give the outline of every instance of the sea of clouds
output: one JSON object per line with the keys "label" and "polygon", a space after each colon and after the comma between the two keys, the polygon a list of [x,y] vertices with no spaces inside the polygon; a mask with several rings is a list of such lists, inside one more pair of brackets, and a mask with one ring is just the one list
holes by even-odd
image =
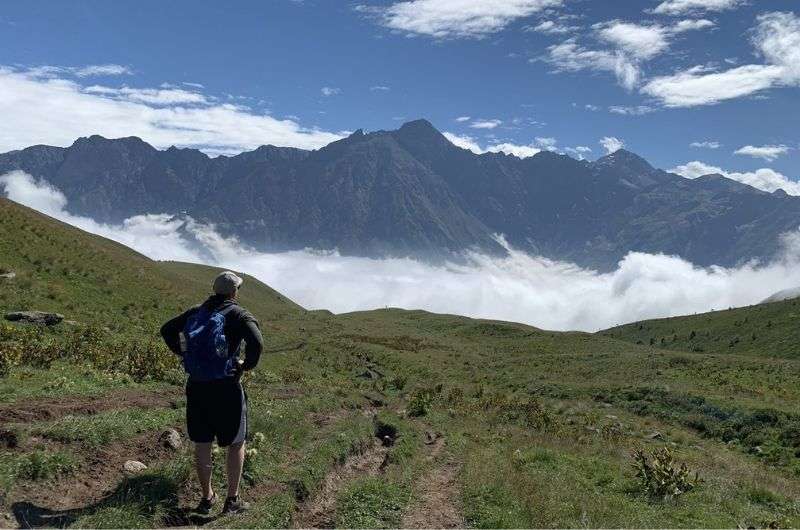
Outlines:
{"label": "sea of clouds", "polygon": [[312,250],[266,253],[247,248],[235,239],[222,237],[213,226],[199,223],[188,217],[165,214],[144,214],[129,218],[120,224],[106,224],[68,213],[68,200],[58,189],[19,170],[0,176],[0,188],[8,198],[87,231],[112,239],[157,260],[175,260],[210,264],[251,274],[309,309],[326,308],[336,313],[387,307],[396,307],[528,323],[545,329],[593,331],[636,320],[687,314],[756,303],[779,290],[800,286],[800,230],[782,235],[783,253],[770,263],[749,263],[736,268],[698,267],[680,257],[632,252],[625,256],[614,271],[603,273],[528,254],[509,247],[507,257],[494,257],[466,251],[464,264],[433,265],[413,259],[374,259],[341,255],[337,252]]}

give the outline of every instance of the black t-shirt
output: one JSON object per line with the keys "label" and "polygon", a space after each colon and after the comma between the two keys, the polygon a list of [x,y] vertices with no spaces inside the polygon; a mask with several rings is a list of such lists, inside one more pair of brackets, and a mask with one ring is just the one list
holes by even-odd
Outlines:
{"label": "black t-shirt", "polygon": [[225,315],[224,333],[228,341],[229,352],[231,356],[239,354],[242,341],[246,343],[243,369],[248,370],[254,368],[258,362],[263,348],[263,340],[257,321],[253,315],[239,305],[236,301],[218,296],[212,296],[202,304],[192,307],[180,315],[166,322],[161,329],[161,334],[168,347],[175,353],[180,355],[180,334],[183,330],[189,317],[195,313],[202,307],[212,310],[221,311],[228,309]]}

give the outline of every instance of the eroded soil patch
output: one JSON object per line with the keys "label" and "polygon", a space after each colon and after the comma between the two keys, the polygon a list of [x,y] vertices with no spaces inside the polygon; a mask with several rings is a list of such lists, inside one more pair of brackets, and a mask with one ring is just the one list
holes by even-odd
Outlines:
{"label": "eroded soil patch", "polygon": [[326,476],[319,491],[308,500],[301,504],[293,520],[293,528],[332,528],[335,521],[336,500],[339,493],[345,485],[357,478],[378,475],[386,465],[388,448],[376,441],[367,450],[360,454],[349,457],[342,465],[338,466]]}
{"label": "eroded soil patch", "polygon": [[[457,477],[460,466],[452,460],[448,459],[442,464],[435,467],[428,473],[422,476],[415,486],[417,499],[409,508],[402,520],[401,528],[463,528],[465,523],[458,504],[458,488]],[[441,452],[444,446],[444,438],[438,437],[431,443],[427,459],[432,465]]]}
{"label": "eroded soil patch", "polygon": [[131,389],[97,396],[66,396],[59,398],[29,400],[0,406],[0,425],[7,423],[27,423],[53,420],[69,415],[90,415],[109,410],[132,408],[166,408],[172,406],[176,406],[182,392],[178,387],[165,389],[157,392]]}

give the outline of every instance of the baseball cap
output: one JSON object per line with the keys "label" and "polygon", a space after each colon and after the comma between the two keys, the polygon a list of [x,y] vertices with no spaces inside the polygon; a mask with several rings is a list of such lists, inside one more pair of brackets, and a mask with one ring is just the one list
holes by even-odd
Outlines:
{"label": "baseball cap", "polygon": [[238,288],[242,285],[243,281],[241,278],[231,271],[226,271],[219,274],[213,281],[213,290],[215,294],[222,295],[231,295],[235,293]]}

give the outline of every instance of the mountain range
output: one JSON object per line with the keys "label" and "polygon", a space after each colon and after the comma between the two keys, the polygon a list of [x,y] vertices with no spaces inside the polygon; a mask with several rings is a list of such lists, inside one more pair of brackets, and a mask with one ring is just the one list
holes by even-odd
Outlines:
{"label": "mountain range", "polygon": [[368,256],[411,256],[437,260],[454,257],[467,248],[500,255],[506,251],[495,235],[502,234],[511,246],[531,253],[608,271],[629,251],[676,254],[699,265],[733,266],[746,260],[772,258],[780,248],[780,234],[800,226],[800,197],[764,192],[716,174],[690,180],[656,168],[635,154],[622,149],[590,163],[546,150],[526,159],[500,153],[475,154],[454,145],[426,120],[415,120],[393,131],[357,132],[315,151],[266,145],[234,156],[210,157],[197,149],[157,149],[136,137],[109,139],[98,136],[77,139],[69,148],[38,145],[0,155],[0,174],[19,169],[48,182],[66,194],[71,212],[114,223],[141,213],[185,213],[199,221],[214,223],[219,230],[261,250],[277,251],[306,248],[338,249],[344,254]]}

